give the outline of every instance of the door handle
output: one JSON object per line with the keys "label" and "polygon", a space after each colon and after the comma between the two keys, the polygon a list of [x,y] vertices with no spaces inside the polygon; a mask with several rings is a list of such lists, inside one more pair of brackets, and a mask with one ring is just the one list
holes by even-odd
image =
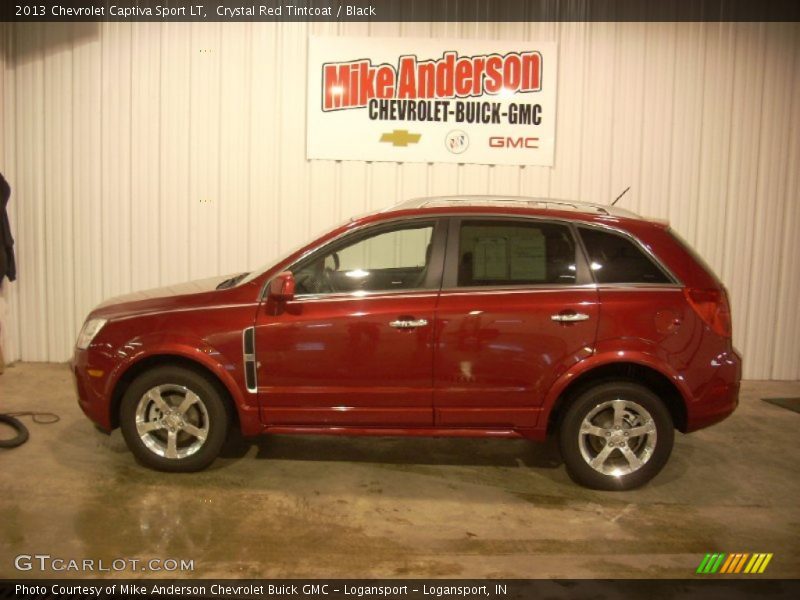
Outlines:
{"label": "door handle", "polygon": [[557,322],[568,322],[566,323],[584,321],[590,319],[589,315],[582,313],[567,312],[551,315],[551,320]]}
{"label": "door handle", "polygon": [[409,320],[401,319],[390,321],[389,325],[394,328],[401,329],[410,329],[427,326],[428,322],[426,319],[413,319]]}

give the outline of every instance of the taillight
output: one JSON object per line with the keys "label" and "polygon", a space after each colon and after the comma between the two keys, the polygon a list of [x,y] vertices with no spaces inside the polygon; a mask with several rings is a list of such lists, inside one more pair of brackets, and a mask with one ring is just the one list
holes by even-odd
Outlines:
{"label": "taillight", "polygon": [[729,338],[732,336],[731,317],[727,294],[724,289],[699,289],[685,288],[684,293],[687,300],[699,317],[718,335]]}

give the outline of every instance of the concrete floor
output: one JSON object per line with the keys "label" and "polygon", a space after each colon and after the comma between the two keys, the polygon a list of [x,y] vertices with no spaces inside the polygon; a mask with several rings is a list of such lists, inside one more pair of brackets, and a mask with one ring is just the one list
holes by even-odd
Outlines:
{"label": "concrete floor", "polygon": [[634,577],[690,577],[706,552],[773,552],[768,576],[800,578],[800,414],[762,402],[760,397],[800,397],[800,383],[746,382],[739,410],[723,424],[688,436],[678,435],[671,461],[659,477],[643,489],[624,493],[594,492],[577,487],[568,478],[551,445],[498,440],[360,438],[271,436],[254,445],[234,446],[205,473],[171,476],[137,466],[117,430],[110,438],[97,431],[77,407],[68,369],[61,364],[16,364],[0,377],[0,412],[32,410],[57,412],[62,420],[53,426],[28,423],[32,438],[22,448],[0,451],[0,578],[58,576],[54,573],[17,572],[12,564],[16,555],[42,553],[63,558],[182,558],[195,560],[191,577]]}

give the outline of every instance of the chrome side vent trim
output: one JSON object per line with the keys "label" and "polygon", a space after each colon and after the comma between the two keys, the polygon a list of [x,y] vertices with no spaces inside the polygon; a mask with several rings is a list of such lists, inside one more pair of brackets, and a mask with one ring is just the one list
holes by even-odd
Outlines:
{"label": "chrome side vent trim", "polygon": [[250,327],[243,330],[243,360],[245,381],[247,390],[252,393],[257,392],[257,375],[256,364],[255,341],[255,331],[254,327]]}

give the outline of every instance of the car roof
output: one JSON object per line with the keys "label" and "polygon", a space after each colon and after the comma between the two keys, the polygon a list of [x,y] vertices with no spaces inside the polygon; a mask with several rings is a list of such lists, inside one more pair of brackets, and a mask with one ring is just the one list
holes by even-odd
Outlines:
{"label": "car roof", "polygon": [[474,209],[485,208],[490,210],[503,208],[524,209],[530,209],[539,213],[550,211],[567,212],[574,212],[598,216],[607,216],[631,219],[642,220],[642,217],[628,210],[607,205],[569,200],[535,197],[504,195],[449,195],[445,196],[425,197],[411,199],[391,207],[382,212],[391,212],[403,210],[454,209],[469,208]]}

